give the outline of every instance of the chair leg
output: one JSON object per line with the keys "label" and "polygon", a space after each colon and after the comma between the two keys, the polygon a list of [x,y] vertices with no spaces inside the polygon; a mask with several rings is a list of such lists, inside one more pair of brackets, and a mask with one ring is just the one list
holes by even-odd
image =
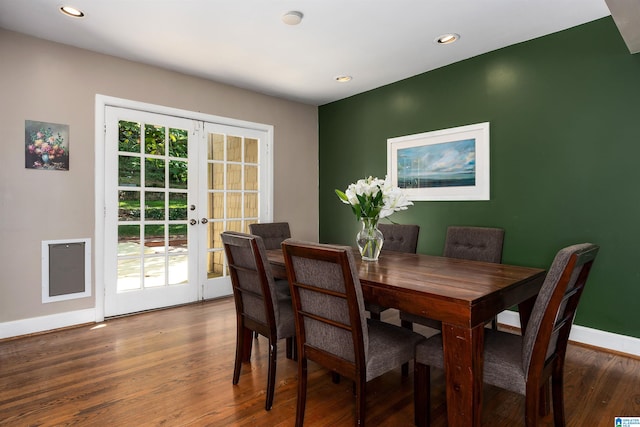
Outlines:
{"label": "chair leg", "polygon": [[378,313],[370,312],[370,318],[376,320],[381,320],[381,316],[380,313]]}
{"label": "chair leg", "polygon": [[430,367],[421,363],[414,362],[414,414],[416,427],[428,427],[430,424]]}
{"label": "chair leg", "polygon": [[356,409],[356,421],[355,426],[365,427],[366,407],[366,381],[362,378],[354,382],[355,389]]}
{"label": "chair leg", "polygon": [[301,355],[298,355],[302,357],[298,362],[298,393],[297,398],[296,421],[296,427],[303,427],[306,401],[307,381],[307,359]]}
{"label": "chair leg", "polygon": [[528,386],[526,391],[525,400],[525,427],[537,427],[540,408],[539,405],[541,397],[541,389],[535,390],[530,390]]}
{"label": "chair leg", "polygon": [[[402,377],[407,377],[409,372],[409,363],[407,362],[401,365],[401,373]],[[401,320],[401,326],[406,329],[413,330],[413,323],[409,321],[403,320]]]}
{"label": "chair leg", "polygon": [[293,337],[287,337],[285,343],[286,341],[286,358],[289,359],[295,359],[294,355],[295,351],[295,342]]}
{"label": "chair leg", "polygon": [[269,411],[271,408],[273,403],[275,386],[276,369],[277,353],[277,339],[273,338],[269,338],[269,356],[268,378],[266,398],[265,410]]}
{"label": "chair leg", "polygon": [[409,362],[406,362],[401,365],[401,374],[404,378],[408,377],[409,371]]}
{"label": "chair leg", "polygon": [[236,353],[235,357],[233,378],[232,382],[234,385],[238,384],[241,371],[242,362],[244,357],[245,347],[244,343],[245,329],[243,325],[239,321],[237,325],[236,349]]}
{"label": "chair leg", "polygon": [[555,427],[564,427],[565,425],[564,403],[563,392],[563,369],[559,369],[559,372],[555,372],[552,376],[552,392],[553,412]]}
{"label": "chair leg", "polygon": [[403,320],[401,320],[401,325],[402,327],[413,331],[413,323],[409,321]]}
{"label": "chair leg", "polygon": [[335,384],[339,384],[341,379],[340,374],[334,371],[331,373],[332,377],[332,382]]}

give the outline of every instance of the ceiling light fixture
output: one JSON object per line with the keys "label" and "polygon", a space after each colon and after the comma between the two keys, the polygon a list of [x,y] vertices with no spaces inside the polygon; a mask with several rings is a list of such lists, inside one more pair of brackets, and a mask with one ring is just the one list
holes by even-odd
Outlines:
{"label": "ceiling light fixture", "polygon": [[340,83],[344,83],[348,82],[352,80],[352,76],[347,75],[343,75],[335,78],[336,81]]}
{"label": "ceiling light fixture", "polygon": [[435,41],[438,44],[450,44],[455,42],[461,37],[457,34],[453,33],[448,33],[450,34],[445,34],[438,37]]}
{"label": "ceiling light fixture", "polygon": [[78,18],[84,17],[84,13],[82,11],[71,6],[61,6],[60,9],[61,13],[71,17]]}
{"label": "ceiling light fixture", "polygon": [[303,16],[302,12],[296,11],[290,11],[288,12],[282,16],[282,20],[285,24],[290,25],[298,25],[301,21],[303,17]]}

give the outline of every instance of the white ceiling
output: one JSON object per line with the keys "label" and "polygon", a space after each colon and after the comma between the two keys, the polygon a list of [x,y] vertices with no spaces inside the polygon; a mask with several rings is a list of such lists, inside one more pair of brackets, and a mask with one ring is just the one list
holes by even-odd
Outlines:
{"label": "white ceiling", "polygon": [[[69,18],[59,13],[60,0],[0,0],[0,27],[65,44],[161,67],[263,93],[314,105],[320,105],[366,91],[484,53],[611,15],[604,0],[238,0],[68,0],[67,4],[83,10],[86,16],[81,19]],[[293,9],[305,14],[298,26],[285,25],[281,20],[282,15]],[[438,35],[451,32],[460,33],[460,41],[451,45],[438,45],[433,42]],[[334,78],[345,73],[354,77],[350,83],[337,83]]]}

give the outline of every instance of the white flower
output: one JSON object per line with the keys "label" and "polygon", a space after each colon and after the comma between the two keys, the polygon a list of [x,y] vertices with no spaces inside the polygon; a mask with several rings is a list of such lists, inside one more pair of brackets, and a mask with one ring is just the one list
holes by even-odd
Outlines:
{"label": "white flower", "polygon": [[392,186],[391,182],[387,176],[384,180],[378,178],[368,177],[369,178],[359,180],[355,183],[349,185],[345,192],[335,189],[336,193],[343,203],[350,204],[355,215],[359,218],[367,217],[376,218],[374,217],[382,218],[387,217],[400,210],[405,210],[413,204],[406,196],[400,188]]}

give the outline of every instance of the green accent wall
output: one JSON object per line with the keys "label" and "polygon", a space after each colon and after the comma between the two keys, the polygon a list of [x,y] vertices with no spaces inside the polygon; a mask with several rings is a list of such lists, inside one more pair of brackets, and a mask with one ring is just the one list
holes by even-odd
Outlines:
{"label": "green accent wall", "polygon": [[611,17],[478,56],[358,95],[319,107],[319,172],[320,241],[353,245],[359,226],[349,207],[341,203],[333,191],[368,175],[385,177],[387,138],[490,121],[490,201],[422,201],[390,218],[395,222],[421,225],[418,252],[441,255],[447,225],[497,226],[506,229],[503,262],[548,268],[559,248],[575,243],[592,242],[602,246],[576,316],[576,324],[624,335],[640,338],[640,322],[637,315],[640,303],[640,166],[640,55],[631,55]]}

